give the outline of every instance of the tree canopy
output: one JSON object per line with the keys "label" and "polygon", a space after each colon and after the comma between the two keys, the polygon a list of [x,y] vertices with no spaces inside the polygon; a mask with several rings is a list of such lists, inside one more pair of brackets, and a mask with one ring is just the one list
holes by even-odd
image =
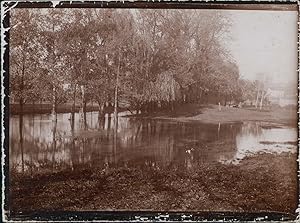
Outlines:
{"label": "tree canopy", "polygon": [[[132,107],[139,109],[150,104],[157,107],[174,103],[195,102],[200,102],[205,95],[210,94],[225,100],[239,100],[256,97],[249,90],[251,84],[240,79],[239,69],[222,44],[221,39],[230,26],[230,20],[221,11],[210,11],[191,9],[185,10],[167,9],[50,9],[13,9],[11,13],[11,31],[10,57],[11,95],[15,100],[25,103],[28,99],[50,101],[54,99],[54,103],[61,103],[74,100],[81,95],[84,104],[90,101],[98,102],[100,108],[107,103],[114,103],[114,90],[118,84],[119,101],[125,101]],[[119,83],[115,81],[119,74]]]}

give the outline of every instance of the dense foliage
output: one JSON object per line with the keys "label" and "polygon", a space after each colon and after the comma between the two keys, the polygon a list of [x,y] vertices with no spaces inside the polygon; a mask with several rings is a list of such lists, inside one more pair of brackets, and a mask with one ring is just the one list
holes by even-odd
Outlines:
{"label": "dense foliage", "polygon": [[172,10],[160,9],[154,10],[138,9],[13,9],[11,19],[10,63],[11,89],[11,97],[21,104],[31,101],[52,101],[54,110],[57,103],[71,102],[76,103],[80,102],[83,106],[92,101],[98,103],[101,111],[106,103],[114,104],[117,95],[118,102],[143,111],[150,111],[161,108],[174,109],[175,104],[191,102],[201,103],[205,97],[211,96],[222,103],[233,100],[238,101],[255,98],[255,89],[250,88],[254,84],[240,78],[238,67],[222,45],[222,40],[230,25],[229,19],[220,12],[200,10]]}

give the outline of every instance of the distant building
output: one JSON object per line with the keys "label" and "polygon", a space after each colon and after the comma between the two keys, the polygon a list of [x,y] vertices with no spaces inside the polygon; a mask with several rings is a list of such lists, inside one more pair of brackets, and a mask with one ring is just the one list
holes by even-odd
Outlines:
{"label": "distant building", "polygon": [[283,107],[291,105],[297,106],[297,95],[286,95],[282,98],[280,98],[279,103],[280,106]]}
{"label": "distant building", "polygon": [[284,96],[284,92],[283,90],[279,90],[271,89],[269,87],[268,91],[269,95],[268,93],[268,99],[272,105],[273,104],[279,105],[280,99],[281,101]]}
{"label": "distant building", "polygon": [[268,92],[269,90],[268,100],[269,100],[271,104],[275,105],[279,105],[281,107],[289,106],[291,105],[296,106],[297,104],[297,94],[293,94],[292,92],[286,90],[280,89],[269,89]]}

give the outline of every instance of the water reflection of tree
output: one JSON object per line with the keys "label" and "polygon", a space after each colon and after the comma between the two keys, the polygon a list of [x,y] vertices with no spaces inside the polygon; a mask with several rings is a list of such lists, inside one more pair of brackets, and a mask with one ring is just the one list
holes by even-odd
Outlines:
{"label": "water reflection of tree", "polygon": [[[34,119],[34,115],[32,115],[31,121],[32,135],[34,140],[35,138],[35,128],[34,123],[35,125]],[[33,172],[33,151],[31,151],[30,154],[30,166],[31,176]]]}
{"label": "water reflection of tree", "polygon": [[[174,135],[170,134],[167,137],[165,130],[164,124],[155,120],[130,120],[130,118],[126,124],[131,131],[122,132],[121,138],[123,139],[121,144],[128,148],[134,149],[138,149],[138,154],[133,154],[133,156],[138,156],[141,160],[145,160],[150,163],[154,161],[160,166],[167,166],[171,162],[173,154],[174,142]],[[149,160],[152,156],[151,162]],[[149,159],[145,159],[146,156]]]}
{"label": "water reflection of tree", "polygon": [[261,122],[244,122],[240,132],[240,134],[245,135],[247,135],[258,136],[262,134]]}
{"label": "water reflection of tree", "polygon": [[53,117],[52,124],[52,169],[54,172],[55,168],[56,159],[55,161],[56,144],[56,139],[57,123],[57,115],[56,113],[52,115],[55,117]]}
{"label": "water reflection of tree", "polygon": [[24,151],[23,136],[23,114],[22,114],[20,115],[19,116],[19,138],[20,136],[19,140],[20,144],[21,156],[21,160],[22,172],[24,172]]}
{"label": "water reflection of tree", "polygon": [[[185,169],[189,167],[195,166],[200,163],[218,160],[220,155],[224,154],[228,156],[234,155],[236,148],[236,136],[241,130],[242,125],[230,124],[213,125],[207,124],[180,123],[155,120],[127,118],[120,118],[116,133],[112,127],[114,124],[112,118],[108,117],[97,121],[97,114],[87,117],[96,120],[92,122],[88,121],[89,126],[88,131],[94,129],[100,132],[96,135],[91,137],[84,137],[84,135],[76,133],[75,124],[76,120],[70,122],[71,132],[70,138],[62,136],[61,124],[53,121],[51,129],[52,141],[45,140],[45,132],[49,131],[49,124],[39,131],[40,137],[28,138],[27,142],[30,153],[26,152],[31,158],[33,165],[38,166],[41,162],[43,158],[37,154],[44,154],[43,165],[39,165],[42,169],[48,167],[51,162],[52,171],[59,162],[61,168],[80,168],[83,166],[96,166],[106,168],[110,166],[123,165],[131,166],[138,163],[142,165],[142,159],[145,166],[156,166],[156,168],[178,168]],[[195,150],[191,153],[185,152],[193,147]],[[60,117],[57,122],[61,122]],[[51,158],[47,158],[51,153]]]}
{"label": "water reflection of tree", "polygon": [[[27,143],[30,148],[27,153],[31,158],[37,153],[33,160],[40,159],[38,154],[41,152],[46,154],[52,153],[52,168],[54,171],[55,165],[58,161],[56,155],[56,151],[61,150],[65,150],[66,148],[70,150],[69,157],[70,161],[64,160],[71,166],[76,163],[78,164],[82,163],[89,162],[90,158],[89,159],[85,159],[86,156],[91,157],[95,157],[101,162],[103,161],[111,163],[117,163],[117,158],[116,160],[117,155],[116,146],[119,148],[120,139],[115,140],[114,147],[111,145],[114,138],[114,136],[108,132],[106,135],[101,135],[97,138],[85,139],[87,138],[76,139],[74,136],[74,123],[70,123],[73,127],[71,140],[66,140],[62,141],[57,130],[57,123],[55,120],[52,124],[52,140],[49,142],[43,141],[45,142],[38,141],[31,137],[32,138],[27,139]],[[20,134],[22,165],[24,170],[24,160],[23,156],[24,152],[23,145],[24,145],[23,132],[23,128],[20,128]],[[127,138],[132,142],[128,144],[133,145],[138,138],[135,134],[133,138]],[[47,160],[47,155],[44,158],[44,162],[43,167],[46,167],[50,160]],[[138,124],[137,135],[141,128],[141,124]],[[156,130],[152,127],[152,134]],[[21,121],[19,126],[23,126]],[[61,144],[57,144],[59,140]],[[82,151],[80,155],[78,151]],[[37,167],[40,163],[36,163]],[[109,127],[112,124],[108,124]],[[81,159],[77,158],[81,157]]]}

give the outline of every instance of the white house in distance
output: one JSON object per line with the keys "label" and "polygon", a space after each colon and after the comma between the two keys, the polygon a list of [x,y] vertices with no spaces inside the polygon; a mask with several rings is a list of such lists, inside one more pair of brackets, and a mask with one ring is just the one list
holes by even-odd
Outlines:
{"label": "white house in distance", "polygon": [[268,96],[268,100],[269,100],[271,104],[278,104],[278,106],[280,102],[284,96],[284,91],[279,89],[273,89],[269,88],[268,91],[269,92]]}
{"label": "white house in distance", "polygon": [[290,87],[296,85],[292,83],[276,83],[278,84],[273,84],[269,86],[268,93],[269,91],[268,97],[269,102],[274,105],[279,105],[280,107],[291,106],[297,106],[298,99],[297,96],[297,86],[293,87]]}

